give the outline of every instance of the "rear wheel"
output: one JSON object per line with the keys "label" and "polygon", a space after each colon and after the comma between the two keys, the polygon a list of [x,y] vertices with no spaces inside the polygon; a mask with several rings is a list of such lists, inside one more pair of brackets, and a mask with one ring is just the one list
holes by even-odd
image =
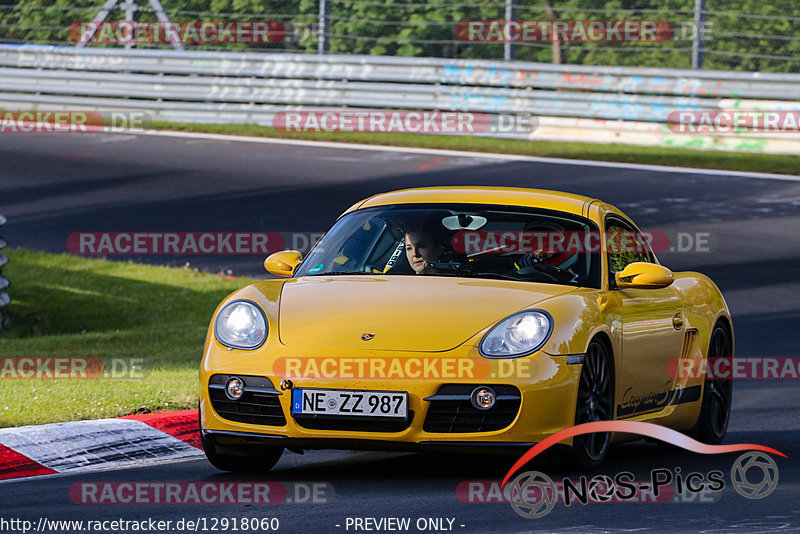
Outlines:
{"label": "rear wheel", "polygon": [[[613,378],[610,353],[602,342],[593,339],[588,348],[584,360],[579,383],[575,421],[576,425],[585,423],[612,419],[613,391]],[[592,433],[576,436],[573,440],[572,450],[574,458],[581,467],[585,469],[595,468],[601,464],[607,455],[610,439],[610,433]]]}
{"label": "rear wheel", "polygon": [[[689,435],[702,442],[710,444],[717,444],[721,443],[727,431],[730,415],[732,396],[732,381],[723,377],[706,376],[703,389],[703,397],[699,417],[694,427],[689,431]],[[707,358],[712,360],[720,358],[732,359],[732,345],[730,337],[726,328],[718,323],[712,332],[709,344]]]}

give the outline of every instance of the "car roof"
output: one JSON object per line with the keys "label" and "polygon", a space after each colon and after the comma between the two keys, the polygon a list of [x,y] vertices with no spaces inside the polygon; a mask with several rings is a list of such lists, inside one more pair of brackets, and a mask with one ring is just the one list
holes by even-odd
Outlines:
{"label": "car roof", "polygon": [[550,190],[506,187],[453,186],[451,187],[430,187],[407,189],[378,194],[368,198],[351,207],[348,211],[370,207],[396,204],[427,203],[466,203],[508,205],[551,209],[587,217],[589,204],[600,202],[595,199],[581,195]]}

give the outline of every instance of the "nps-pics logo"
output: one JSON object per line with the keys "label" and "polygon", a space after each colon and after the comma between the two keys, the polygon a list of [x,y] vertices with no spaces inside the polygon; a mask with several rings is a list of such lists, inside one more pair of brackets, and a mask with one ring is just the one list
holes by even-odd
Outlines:
{"label": "nps-pics logo", "polygon": [[557,443],[576,436],[598,432],[619,432],[650,437],[701,454],[714,454],[747,451],[735,460],[730,473],[731,484],[739,494],[749,499],[761,499],[771,494],[777,487],[779,476],[777,463],[764,452],[786,457],[782,452],[766,446],[753,444],[709,445],[701,443],[679,432],[655,424],[629,421],[598,421],[575,426],[556,433],[531,448],[509,470],[502,482],[503,487],[509,483],[508,498],[514,511],[526,518],[540,518],[546,516],[559,501],[568,506],[575,503],[604,502],[639,502],[639,492],[646,491],[652,493],[656,502],[671,502],[673,498],[659,499],[659,495],[665,493],[671,497],[677,495],[721,492],[725,486],[723,471],[713,470],[706,473],[695,472],[683,473],[680,468],[668,469],[662,468],[651,470],[649,481],[635,481],[633,473],[625,471],[612,476],[600,475],[588,479],[585,475],[577,480],[564,479],[557,482],[540,471],[526,471],[510,479],[527,462]]}

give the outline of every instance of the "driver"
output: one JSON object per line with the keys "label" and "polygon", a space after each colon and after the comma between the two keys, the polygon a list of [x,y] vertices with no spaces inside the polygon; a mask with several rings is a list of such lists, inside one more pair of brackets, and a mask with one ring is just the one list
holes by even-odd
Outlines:
{"label": "driver", "polygon": [[438,219],[429,218],[408,226],[405,233],[405,251],[408,262],[416,274],[430,274],[434,272],[427,262],[435,262],[440,260],[445,251],[445,247],[443,243],[444,236],[442,231],[438,229],[439,223]]}

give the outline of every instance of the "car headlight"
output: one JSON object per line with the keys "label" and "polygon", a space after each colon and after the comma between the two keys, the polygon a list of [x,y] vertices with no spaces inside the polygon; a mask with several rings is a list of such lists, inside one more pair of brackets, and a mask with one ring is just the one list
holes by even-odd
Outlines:
{"label": "car headlight", "polygon": [[258,348],[263,344],[267,336],[267,325],[265,316],[262,310],[252,302],[244,300],[238,300],[228,304],[218,313],[215,323],[215,337],[222,344],[232,348],[251,350]]}
{"label": "car headlight", "polygon": [[482,339],[479,348],[481,355],[488,358],[508,358],[522,356],[532,353],[542,347],[549,337],[553,326],[551,316],[546,312],[539,310],[530,310],[517,313],[502,320],[489,331]]}

